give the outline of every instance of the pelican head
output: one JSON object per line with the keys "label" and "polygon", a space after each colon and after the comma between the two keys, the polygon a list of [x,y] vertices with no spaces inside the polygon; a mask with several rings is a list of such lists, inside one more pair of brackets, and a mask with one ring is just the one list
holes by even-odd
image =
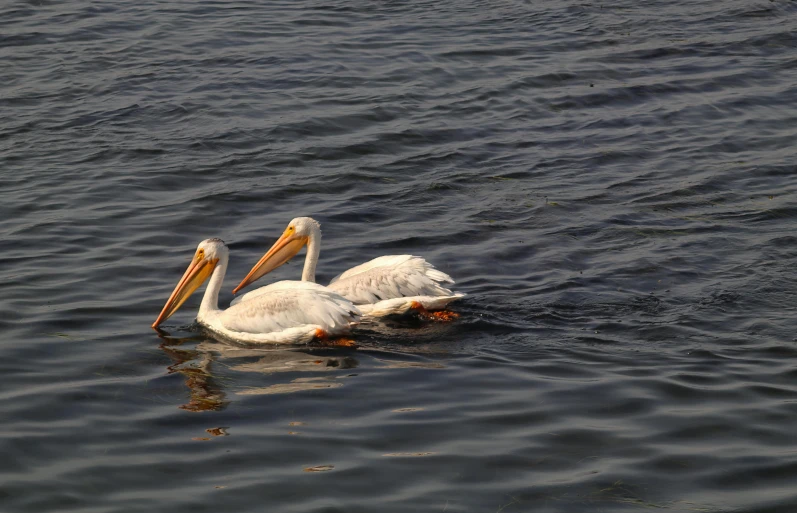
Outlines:
{"label": "pelican head", "polygon": [[272,271],[285,263],[298,253],[312,239],[319,239],[321,234],[320,223],[309,217],[298,217],[293,219],[280,237],[268,251],[257,263],[243,280],[233,291],[235,293],[257,280],[264,275]]}
{"label": "pelican head", "polygon": [[171,294],[156,321],[151,326],[156,329],[160,324],[176,312],[194,291],[202,285],[210,276],[220,260],[228,257],[229,251],[222,239],[212,238],[203,241],[199,244],[189,266]]}

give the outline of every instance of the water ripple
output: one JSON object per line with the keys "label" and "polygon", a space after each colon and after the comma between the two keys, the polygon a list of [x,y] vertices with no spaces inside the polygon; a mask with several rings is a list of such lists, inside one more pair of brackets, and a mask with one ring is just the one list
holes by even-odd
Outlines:
{"label": "water ripple", "polygon": [[[0,438],[0,501],[12,511],[403,511],[629,511],[643,509],[760,513],[797,509],[794,421],[797,405],[793,261],[797,257],[794,144],[797,61],[794,56],[794,1],[600,3],[457,2],[209,2],[65,3],[14,1],[0,15],[0,52],[4,59],[0,129],[0,249],[3,255],[0,337],[1,409],[7,422]],[[324,225],[319,281],[382,253],[419,253],[453,276],[468,296],[456,306],[461,318],[452,324],[393,319],[361,326],[357,350],[248,348],[214,341],[190,322],[200,299],[192,297],[159,336],[148,328],[199,239],[220,235],[232,247],[231,278],[242,276],[293,216],[313,215]],[[298,279],[301,266],[290,264],[272,273],[275,279]]]}

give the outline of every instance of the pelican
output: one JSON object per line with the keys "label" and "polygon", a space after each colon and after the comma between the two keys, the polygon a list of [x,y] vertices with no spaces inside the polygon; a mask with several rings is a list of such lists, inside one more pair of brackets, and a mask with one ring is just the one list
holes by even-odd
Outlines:
{"label": "pelican", "polygon": [[[436,269],[423,258],[411,255],[386,255],[352,268],[334,278],[327,288],[353,302],[365,316],[376,317],[404,313],[413,308],[421,312],[443,309],[448,303],[465,295],[461,293],[455,293],[441,284],[454,282],[450,276]],[[235,289],[235,293],[288,261],[304,246],[308,246],[301,283],[315,282],[315,272],[320,250],[321,229],[318,222],[308,217],[299,217],[292,220],[281,236]],[[259,294],[259,289],[243,295],[235,300],[244,302]],[[450,318],[456,315],[444,315],[440,318]]]}
{"label": "pelican", "polygon": [[348,300],[322,286],[307,282],[282,281],[256,290],[257,294],[224,310],[218,309],[218,296],[228,265],[229,251],[223,240],[212,238],[201,242],[183,276],[178,283],[152,327],[156,328],[177,311],[193,292],[210,278],[197,317],[198,323],[223,337],[244,343],[305,343],[314,339],[345,334],[360,315],[359,310]]}

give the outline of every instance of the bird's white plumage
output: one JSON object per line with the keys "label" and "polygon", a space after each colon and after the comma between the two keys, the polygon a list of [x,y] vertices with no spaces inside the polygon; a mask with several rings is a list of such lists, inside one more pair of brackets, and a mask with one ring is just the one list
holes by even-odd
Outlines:
{"label": "bird's white plumage", "polygon": [[[423,258],[407,254],[380,256],[346,271],[333,279],[328,288],[361,307],[363,314],[375,317],[405,312],[416,304],[428,309],[441,309],[450,302],[466,295],[453,292],[444,285],[455,283],[449,275],[438,270]],[[318,222],[309,217],[300,217],[292,220],[281,237],[254,268],[238,288],[242,287],[275,268],[298,252],[301,245],[307,244],[308,249],[302,276],[302,283],[315,283],[315,271],[320,251],[321,230]],[[234,304],[247,301],[260,293],[258,289],[235,300]]]}
{"label": "bird's white plumage", "polygon": [[[348,300],[333,291],[314,283],[283,281],[255,290],[238,299],[226,310],[218,309],[218,295],[228,264],[229,251],[220,239],[208,239],[199,244],[195,259],[198,265],[205,260],[215,262],[213,270],[197,316],[197,321],[211,331],[235,341],[251,343],[306,343],[319,335],[319,330],[328,335],[339,335],[347,333],[360,316],[360,311]],[[181,281],[173,294],[178,293],[183,286]],[[186,277],[194,265],[193,260]],[[154,326],[161,322],[160,317]]]}
{"label": "bird's white plumage", "polygon": [[420,305],[423,309],[430,310],[440,310],[446,307],[452,301],[464,297],[465,294],[459,293],[453,293],[452,295],[446,296],[413,296],[394,298],[381,301],[371,304],[365,304],[357,305],[364,317],[381,317],[391,315],[399,315],[407,313],[413,306]]}
{"label": "bird's white plumage", "polygon": [[259,288],[241,295],[232,300],[231,305],[235,305],[243,301],[247,301],[263,294],[284,290],[306,290],[318,292],[329,292],[328,288],[312,282],[287,280],[283,280]]}
{"label": "bird's white plumage", "polygon": [[331,281],[329,288],[357,304],[373,304],[384,300],[414,296],[451,296],[453,292],[441,283],[454,283],[450,276],[434,268],[434,266],[421,257],[410,255],[385,255],[345,271]]}
{"label": "bird's white plumage", "polygon": [[358,312],[351,302],[320,285],[313,288],[289,281],[276,283],[252,292],[251,296],[232,305],[220,314],[219,319],[225,328],[238,332],[253,333],[265,333],[279,331],[299,325],[315,325],[332,334],[346,331]]}

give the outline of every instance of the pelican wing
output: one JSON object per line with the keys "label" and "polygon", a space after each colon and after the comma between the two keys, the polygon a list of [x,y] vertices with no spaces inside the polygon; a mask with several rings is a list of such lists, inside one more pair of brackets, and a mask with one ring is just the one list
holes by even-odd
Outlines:
{"label": "pelican wing", "polygon": [[328,288],[313,282],[303,281],[284,280],[264,286],[241,295],[235,298],[231,302],[231,306],[246,301],[253,299],[263,294],[271,293],[283,290],[305,290],[319,292],[329,292]]}
{"label": "pelican wing", "polygon": [[434,268],[434,266],[421,257],[410,255],[386,255],[372,260],[348,270],[332,280],[329,288],[357,304],[371,304],[384,300],[413,296],[449,296],[453,293],[441,283],[454,283],[450,276]]}
{"label": "pelican wing", "polygon": [[251,333],[265,333],[276,332],[297,326],[308,325],[315,325],[331,333],[347,330],[351,322],[355,322],[361,313],[349,300],[320,285],[304,282],[283,281],[260,288],[247,294],[221,313],[220,319],[225,328],[238,332]]}

